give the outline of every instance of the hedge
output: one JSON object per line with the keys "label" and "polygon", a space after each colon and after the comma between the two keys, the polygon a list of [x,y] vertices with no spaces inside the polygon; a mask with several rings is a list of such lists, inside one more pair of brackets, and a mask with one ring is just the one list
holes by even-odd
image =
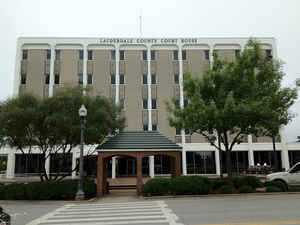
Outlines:
{"label": "hedge", "polygon": [[276,187],[282,192],[286,192],[288,189],[286,185],[281,181],[270,181],[272,182],[267,182],[265,183],[265,187],[267,187],[267,188],[271,186]]}
{"label": "hedge", "polygon": [[[78,188],[78,180],[65,180],[58,182],[40,182],[22,183],[5,185],[0,187],[0,199],[3,200],[70,200],[74,199]],[[94,197],[96,194],[96,185],[93,180],[85,179],[83,182],[83,189],[85,193],[85,197],[88,198]]]}
{"label": "hedge", "polygon": [[279,188],[275,186],[267,186],[266,191],[267,192],[281,192],[280,188]]}
{"label": "hedge", "polygon": [[143,185],[142,190],[145,195],[153,195],[151,196],[160,195],[165,195],[169,194],[169,190],[170,182],[171,179],[165,178],[154,178],[150,180],[145,184]]}
{"label": "hedge", "polygon": [[224,194],[232,194],[233,192],[233,186],[231,185],[226,185],[222,186],[219,190],[219,193]]}
{"label": "hedge", "polygon": [[252,187],[249,185],[245,185],[241,186],[239,190],[241,194],[242,193],[253,193],[254,191],[253,187]]}

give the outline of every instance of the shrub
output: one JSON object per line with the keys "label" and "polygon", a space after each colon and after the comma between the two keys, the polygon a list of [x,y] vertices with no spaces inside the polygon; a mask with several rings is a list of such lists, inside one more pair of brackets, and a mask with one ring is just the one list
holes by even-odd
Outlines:
{"label": "shrub", "polygon": [[267,186],[266,191],[267,192],[281,192],[280,188],[279,188],[275,186]]}
{"label": "shrub", "polygon": [[254,191],[253,187],[249,185],[244,185],[240,187],[240,190],[239,188],[240,193],[253,193]]}
{"label": "shrub", "polygon": [[267,182],[265,184],[266,187],[272,186],[277,187],[281,192],[285,192],[287,191],[287,187],[284,182],[277,180],[279,181],[275,181]]}
{"label": "shrub", "polygon": [[225,185],[229,185],[228,179],[222,178],[212,178],[211,180],[210,178],[212,186],[212,190],[217,190],[221,188],[221,187]]}
{"label": "shrub", "polygon": [[254,189],[261,187],[263,187],[263,183],[257,177],[253,176],[243,176],[241,177],[233,177],[233,184],[235,188],[239,189],[243,186],[248,185],[246,186],[250,186]]}
{"label": "shrub", "polygon": [[145,184],[143,185],[142,190],[145,196],[146,195],[167,195],[169,192],[170,179],[166,178],[154,178],[150,180]]}
{"label": "shrub", "polygon": [[233,186],[229,185],[224,185],[219,189],[219,193],[224,194],[232,194],[233,192]]}
{"label": "shrub", "polygon": [[195,176],[184,176],[186,177],[172,178],[170,184],[170,191],[172,194],[179,195],[198,195],[209,194],[211,191],[211,183],[209,179],[205,177]]}
{"label": "shrub", "polygon": [[[65,180],[58,182],[34,182],[25,184],[25,183],[5,185],[0,187],[0,199],[7,200],[70,200],[74,199],[77,191],[78,184],[78,180]],[[96,195],[96,184],[92,180],[86,179],[83,182],[83,189],[85,193],[86,198],[90,198]]]}

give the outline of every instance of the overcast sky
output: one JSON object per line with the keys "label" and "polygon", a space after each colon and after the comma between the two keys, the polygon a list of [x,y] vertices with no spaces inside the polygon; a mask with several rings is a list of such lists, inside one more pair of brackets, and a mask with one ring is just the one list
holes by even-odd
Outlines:
{"label": "overcast sky", "polygon": [[[139,36],[139,15],[142,14],[142,29],[144,37],[247,37],[251,36],[258,37],[276,37],[279,57],[285,62],[284,69],[286,74],[283,86],[294,86],[295,79],[300,77],[300,0],[183,0],[179,1],[175,0],[123,0],[117,1],[111,0],[0,0],[0,101],[12,95],[16,47],[16,39],[20,36],[47,36],[70,37],[134,37]],[[289,141],[295,140],[300,134],[300,101],[298,100],[291,110],[298,115],[286,128],[286,133]]]}

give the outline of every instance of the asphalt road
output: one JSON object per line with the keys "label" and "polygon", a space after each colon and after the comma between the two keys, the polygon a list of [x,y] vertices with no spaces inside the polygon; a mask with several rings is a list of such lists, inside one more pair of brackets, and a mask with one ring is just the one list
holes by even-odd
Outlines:
{"label": "asphalt road", "polygon": [[[156,199],[152,201],[163,201],[167,206],[180,219],[176,222],[187,225],[210,224],[218,225],[222,224],[247,225],[266,225],[289,224],[300,224],[300,194],[284,194],[280,195],[268,195],[221,197],[206,197],[167,199]],[[12,225],[22,225],[26,224],[32,220],[38,218],[63,206],[71,202],[31,201],[32,202],[21,201],[0,201],[0,205],[12,216]],[[94,202],[99,206],[100,202]],[[147,200],[144,202],[148,202],[153,200]]]}

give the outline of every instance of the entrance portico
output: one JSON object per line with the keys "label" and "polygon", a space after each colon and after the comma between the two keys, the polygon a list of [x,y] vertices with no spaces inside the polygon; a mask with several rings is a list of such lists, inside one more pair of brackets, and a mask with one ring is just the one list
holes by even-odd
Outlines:
{"label": "entrance portico", "polygon": [[98,162],[97,185],[97,197],[101,197],[106,193],[107,185],[107,181],[108,163],[110,159],[116,156],[129,157],[136,160],[137,189],[137,194],[141,194],[143,182],[142,177],[142,162],[143,158],[151,156],[159,155],[170,156],[170,170],[173,177],[177,177],[181,175],[181,153],[182,147],[174,143],[164,136],[159,133],[155,131],[149,131],[145,132],[141,131],[130,131],[128,132],[121,132],[115,136],[111,138],[106,142],[100,146],[98,146]]}

